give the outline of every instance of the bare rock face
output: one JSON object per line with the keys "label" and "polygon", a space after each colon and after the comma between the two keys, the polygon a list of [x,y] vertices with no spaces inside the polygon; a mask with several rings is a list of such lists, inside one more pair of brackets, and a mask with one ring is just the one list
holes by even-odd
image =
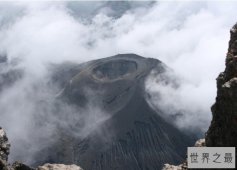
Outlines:
{"label": "bare rock face", "polygon": [[206,146],[205,139],[200,139],[198,140],[197,140],[194,146],[197,147],[205,147]]}
{"label": "bare rock face", "polygon": [[232,147],[237,146],[237,23],[230,31],[231,36],[230,38],[228,52],[226,58],[226,67],[224,72],[220,73],[217,79],[217,95],[215,104],[211,107],[213,118],[210,126],[206,136],[206,146],[219,146]]}
{"label": "bare rock face", "polygon": [[82,170],[79,166],[75,165],[71,165],[57,164],[46,164],[42,166],[40,166],[35,170]]}
{"label": "bare rock face", "polygon": [[174,166],[176,165],[165,164],[162,170],[183,170],[182,165]]}

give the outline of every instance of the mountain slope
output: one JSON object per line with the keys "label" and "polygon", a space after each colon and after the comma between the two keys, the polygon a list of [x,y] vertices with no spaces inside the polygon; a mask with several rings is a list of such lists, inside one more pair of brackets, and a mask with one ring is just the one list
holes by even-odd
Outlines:
{"label": "mountain slope", "polygon": [[[144,58],[134,54],[119,54],[119,55],[92,61],[79,65],[68,66],[61,69],[53,76],[53,80],[62,86],[63,90],[57,98],[75,107],[81,108],[91,106],[100,108],[106,114],[106,118],[101,120],[98,124],[92,122],[89,132],[85,135],[81,136],[73,135],[61,129],[57,135],[59,140],[52,146],[39,153],[35,164],[40,164],[48,162],[53,163],[78,164],[84,169],[91,170],[159,170],[165,162],[170,162],[175,164],[180,162],[185,158],[186,148],[194,143],[194,140],[164,120],[159,116],[162,112],[158,113],[151,109],[146,100],[147,95],[144,89],[144,85],[145,79],[152,69],[156,69],[160,73],[164,72],[166,68],[159,60],[148,58]],[[82,126],[80,122],[72,125],[72,131]],[[78,112],[78,116],[88,113]]]}

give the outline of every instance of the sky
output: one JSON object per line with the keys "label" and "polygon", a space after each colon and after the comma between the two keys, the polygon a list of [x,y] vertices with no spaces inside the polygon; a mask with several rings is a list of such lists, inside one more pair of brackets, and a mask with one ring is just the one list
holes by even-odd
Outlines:
{"label": "sky", "polygon": [[[0,125],[5,128],[13,146],[11,155],[11,159],[19,158],[22,151],[26,146],[21,145],[34,134],[34,123],[33,119],[36,114],[43,113],[42,109],[37,106],[40,100],[47,100],[52,97],[55,91],[49,88],[46,84],[49,73],[48,67],[51,63],[56,64],[68,61],[78,63],[124,53],[134,53],[146,57],[159,59],[171,69],[166,75],[158,75],[152,72],[146,81],[146,91],[152,96],[148,101],[154,109],[158,108],[164,111],[163,117],[167,118],[178,113],[182,112],[182,116],[171,121],[182,130],[199,130],[204,133],[209,126],[211,118],[210,106],[215,102],[216,90],[216,78],[220,72],[224,70],[224,63],[229,41],[229,30],[237,20],[237,3],[233,1],[212,1],[206,2],[202,1],[188,2],[183,1],[173,2],[159,1],[155,3],[142,2],[121,4],[110,4],[103,2],[65,2],[0,2],[0,55],[8,55],[8,66],[2,66],[1,73],[17,68],[24,70],[24,77],[0,93]],[[47,133],[46,137],[50,136],[55,127],[47,123]],[[165,76],[171,77],[179,86],[163,81]],[[29,140],[26,147],[35,148],[37,142]],[[32,162],[27,154],[22,156],[23,161]],[[34,149],[29,149],[30,153],[34,154]],[[100,118],[105,114],[99,112]]]}

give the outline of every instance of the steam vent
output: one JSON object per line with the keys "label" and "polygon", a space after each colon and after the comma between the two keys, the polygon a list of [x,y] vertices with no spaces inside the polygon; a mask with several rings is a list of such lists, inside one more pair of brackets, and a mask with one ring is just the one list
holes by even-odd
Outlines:
{"label": "steam vent", "polygon": [[[60,131],[60,138],[57,143],[38,154],[36,165],[43,164],[49,162],[80,165],[83,169],[88,170],[156,170],[161,169],[164,163],[169,162],[176,164],[182,162],[185,157],[187,146],[193,146],[194,140],[161,118],[158,113],[151,109],[146,100],[146,94],[144,88],[144,82],[147,75],[154,69],[161,73],[165,71],[165,66],[159,60],[148,58],[144,58],[134,54],[119,54],[119,55],[92,61],[79,65],[61,66],[53,77],[54,81],[61,85],[63,90],[58,97],[58,99],[80,108],[91,106],[98,106],[109,116],[105,119],[93,129],[93,123],[90,127],[94,130],[83,136],[70,135],[66,132]],[[77,113],[82,115],[85,113]],[[76,126],[80,127],[80,123]]]}

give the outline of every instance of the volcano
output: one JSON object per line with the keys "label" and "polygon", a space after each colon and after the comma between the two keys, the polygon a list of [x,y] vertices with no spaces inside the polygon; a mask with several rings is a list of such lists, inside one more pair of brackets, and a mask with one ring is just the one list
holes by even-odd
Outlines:
{"label": "volcano", "polygon": [[[150,72],[155,69],[160,74],[166,71],[166,66],[159,60],[150,58],[146,58],[133,54],[121,54],[110,57],[91,61],[79,65],[75,64],[61,65],[54,73],[52,77],[53,82],[58,84],[62,88],[61,92],[57,95],[57,99],[69,104],[74,107],[82,108],[89,105],[98,106],[108,116],[95,126],[93,123],[89,126],[92,130],[87,134],[83,136],[73,135],[61,129],[56,143],[37,154],[36,160],[40,160],[35,164],[52,163],[77,164],[86,170],[159,170],[167,162],[175,164],[179,163],[185,159],[187,146],[193,146],[194,139],[177,128],[162,118],[162,112],[151,108],[146,99],[149,97],[145,90],[145,81]],[[72,125],[72,129],[77,126],[80,127],[80,123]],[[78,112],[78,115],[86,113]]]}

